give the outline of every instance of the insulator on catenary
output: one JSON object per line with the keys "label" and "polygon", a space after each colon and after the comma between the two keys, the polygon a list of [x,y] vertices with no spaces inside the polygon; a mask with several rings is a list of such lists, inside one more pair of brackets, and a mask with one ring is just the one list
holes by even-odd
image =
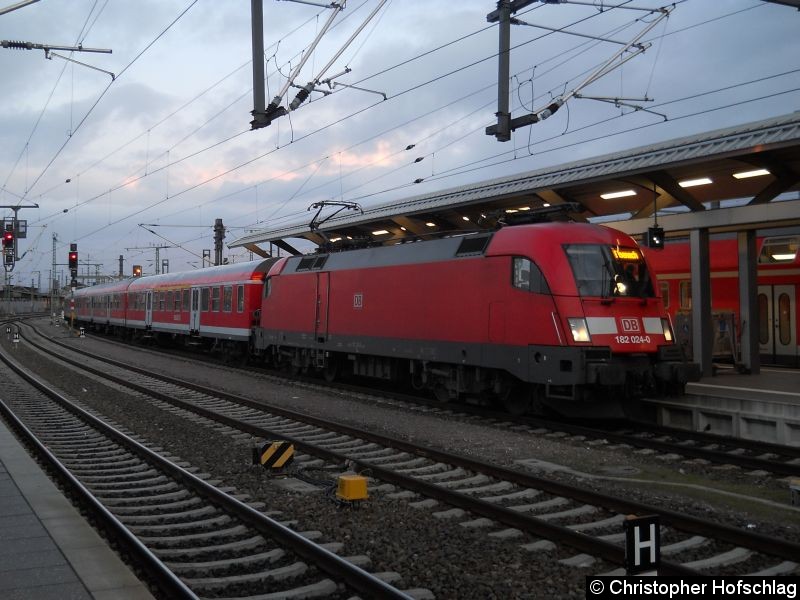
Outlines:
{"label": "insulator on catenary", "polygon": [[8,40],[2,40],[0,43],[3,48],[14,49],[23,49],[30,50],[34,47],[33,43],[29,42],[18,41]]}

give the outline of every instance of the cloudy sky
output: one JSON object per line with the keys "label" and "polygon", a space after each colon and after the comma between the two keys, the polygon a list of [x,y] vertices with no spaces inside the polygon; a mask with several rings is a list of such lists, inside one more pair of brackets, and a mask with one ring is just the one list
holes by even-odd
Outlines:
{"label": "cloudy sky", "polygon": [[[349,0],[294,81],[297,85],[336,76],[337,86],[321,84],[310,100],[264,129],[251,130],[252,82],[250,3],[244,0],[43,0],[0,16],[0,39],[58,46],[112,49],[113,54],[54,52],[95,68],[45,56],[44,50],[0,49],[0,205],[22,206],[18,216],[28,222],[28,237],[21,242],[13,281],[26,285],[40,277],[45,289],[52,263],[53,234],[57,236],[57,263],[65,263],[68,243],[78,243],[83,272],[115,274],[122,254],[127,275],[134,263],[153,274],[156,245],[172,272],[199,266],[203,249],[213,249],[213,222],[222,217],[228,243],[256,229],[309,220],[308,205],[321,200],[348,200],[367,206],[788,113],[800,107],[800,11],[758,0],[685,0],[669,6],[650,0],[558,4],[535,3],[515,15],[527,24],[512,27],[511,102],[514,117],[539,109],[576,86],[651,23],[660,14],[633,9],[675,7],[642,38],[647,50],[579,92],[585,96],[623,98],[647,111],[589,99],[572,99],[552,118],[514,133],[510,142],[501,143],[483,133],[497,111],[497,27],[485,19],[496,3],[489,0],[389,0],[326,72],[320,72],[378,4],[378,0]],[[289,1],[263,0],[268,102],[280,90],[331,13],[331,9]],[[248,252],[225,249],[230,260],[246,260]],[[299,90],[291,86],[282,103],[285,107]],[[17,1],[0,0],[0,9]]]}

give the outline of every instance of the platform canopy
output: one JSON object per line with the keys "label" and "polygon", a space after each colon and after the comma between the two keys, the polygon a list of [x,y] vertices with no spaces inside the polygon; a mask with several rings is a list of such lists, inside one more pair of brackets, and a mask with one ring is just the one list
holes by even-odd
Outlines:
{"label": "platform canopy", "polygon": [[[499,218],[575,202],[579,210],[567,212],[569,217],[578,221],[604,222],[633,235],[642,235],[653,223],[654,212],[669,238],[703,226],[712,232],[800,225],[800,111],[787,115],[533,171],[457,187],[365,208],[362,212],[345,210],[321,224],[315,232],[307,222],[252,233],[233,242],[229,247],[243,247],[267,257],[266,244],[272,244],[292,254],[299,253],[291,239],[304,239],[318,245],[335,240],[361,240],[371,244],[394,243],[403,238],[451,235],[491,226]],[[797,192],[797,199],[786,199],[786,192]]]}

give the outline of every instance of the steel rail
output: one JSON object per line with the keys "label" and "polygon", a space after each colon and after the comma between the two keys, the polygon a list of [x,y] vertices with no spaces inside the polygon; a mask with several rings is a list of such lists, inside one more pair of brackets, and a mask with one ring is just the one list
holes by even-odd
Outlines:
{"label": "steel rail", "polygon": [[[72,350],[100,361],[164,382],[228,400],[235,403],[394,448],[433,460],[454,465],[492,477],[603,507],[624,514],[636,513],[640,515],[659,514],[663,522],[680,530],[747,547],[765,554],[791,560],[800,555],[800,544],[726,526],[651,505],[627,500],[538,477],[518,471],[429,448],[423,448],[402,440],[369,432],[260,402],[180,379],[163,375],[67,346]],[[106,378],[179,407],[259,437],[285,439],[302,451],[335,462],[351,462],[385,480],[531,533],[561,540],[575,548],[604,558],[616,564],[624,564],[623,548],[558,526],[470,497],[452,493],[432,484],[406,477],[363,461],[317,447],[290,436],[252,425],[113,376],[64,357],[58,358]],[[662,574],[697,575],[695,571],[674,563],[662,563]]]}
{"label": "steel rail", "polygon": [[[435,408],[502,420],[514,419],[514,423],[562,431],[574,435],[583,435],[640,448],[647,448],[663,453],[675,453],[691,458],[699,458],[719,464],[732,464],[745,469],[765,471],[780,476],[800,476],[800,467],[788,461],[800,457],[800,447],[680,429],[639,421],[631,421],[627,426],[645,428],[653,432],[693,440],[701,443],[733,446],[756,452],[777,454],[788,459],[784,462],[756,457],[733,454],[725,451],[687,446],[589,427],[575,423],[538,417],[514,417],[509,414],[467,404],[445,404],[393,391],[371,389],[349,384],[330,383],[304,378],[289,378],[289,380],[325,386],[337,392],[347,391],[372,394],[379,393],[398,401],[419,404]],[[53,339],[48,339],[51,343],[77,351],[81,350]],[[129,349],[133,346],[102,337],[104,342],[120,345]],[[189,357],[200,362],[205,362],[202,357],[181,354],[182,358]],[[225,365],[229,368],[241,370],[233,365]]]}
{"label": "steel rail", "polygon": [[[129,449],[146,461],[157,466],[169,475],[239,518],[263,535],[277,540],[339,581],[343,581],[355,589],[371,598],[391,600],[411,600],[411,597],[360,568],[229,495],[161,456],[77,406],[65,397],[39,380],[36,376],[1,352],[1,359],[19,375],[39,390],[65,408]],[[75,366],[85,370],[85,365],[75,362]],[[95,373],[109,378],[100,372]],[[152,395],[152,390],[145,393]],[[124,381],[118,382],[127,385]]]}
{"label": "steel rail", "polygon": [[[169,598],[198,600],[198,597],[116,518],[58,459],[13,412],[0,398],[0,411],[12,427],[28,446],[32,448],[45,465],[70,492],[76,496],[80,504],[87,508],[103,529],[110,533],[115,541],[131,555],[136,563]],[[19,374],[17,368],[9,360],[5,353],[0,351],[0,359]]]}

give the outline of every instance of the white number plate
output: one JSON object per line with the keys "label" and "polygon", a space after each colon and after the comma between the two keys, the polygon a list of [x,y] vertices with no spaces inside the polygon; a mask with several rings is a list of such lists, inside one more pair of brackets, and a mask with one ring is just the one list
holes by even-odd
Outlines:
{"label": "white number plate", "polygon": [[621,344],[650,344],[651,340],[650,336],[633,335],[631,336],[615,336],[616,343]]}

